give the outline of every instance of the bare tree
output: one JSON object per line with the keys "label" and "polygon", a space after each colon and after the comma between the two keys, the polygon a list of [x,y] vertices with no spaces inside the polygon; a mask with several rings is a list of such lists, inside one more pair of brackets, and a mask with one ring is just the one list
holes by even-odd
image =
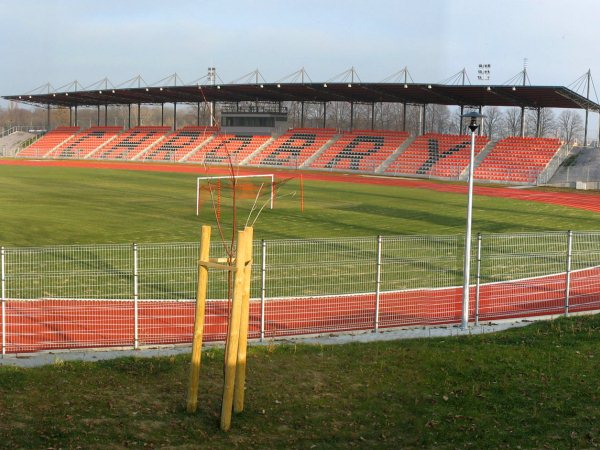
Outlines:
{"label": "bare tree", "polygon": [[487,135],[490,140],[493,140],[495,135],[499,133],[501,125],[502,119],[502,110],[495,106],[484,108],[483,114],[486,116],[483,121],[483,129],[482,131],[484,135]]}
{"label": "bare tree", "polygon": [[549,108],[542,108],[540,111],[540,124],[539,128],[541,137],[556,136],[556,120],[554,116],[554,111]]}
{"label": "bare tree", "polygon": [[575,145],[581,138],[583,127],[581,116],[576,112],[572,110],[565,110],[558,116],[557,125],[557,131],[559,136],[562,141],[569,145]]}
{"label": "bare tree", "polygon": [[505,112],[502,122],[503,128],[502,133],[503,137],[512,136],[516,136],[520,135],[520,125],[521,113],[519,108],[508,108]]}
{"label": "bare tree", "polygon": [[444,105],[431,104],[426,107],[425,117],[426,121],[426,131],[440,133],[448,133],[451,128],[451,115],[448,107]]}

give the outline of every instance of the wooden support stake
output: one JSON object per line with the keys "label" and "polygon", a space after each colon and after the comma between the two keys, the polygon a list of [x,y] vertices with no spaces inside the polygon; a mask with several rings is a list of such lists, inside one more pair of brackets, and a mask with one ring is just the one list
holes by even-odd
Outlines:
{"label": "wooden support stake", "polygon": [[209,268],[219,269],[229,271],[235,271],[235,266],[220,264],[212,262],[207,262],[201,261],[198,263],[204,267]]}
{"label": "wooden support stake", "polygon": [[244,281],[242,303],[242,313],[240,325],[240,334],[238,350],[234,395],[234,412],[239,413],[243,411],[244,407],[245,386],[247,353],[247,346],[249,322],[249,307],[253,245],[253,228],[248,226],[245,230],[246,236],[246,240],[244,276]]}
{"label": "wooden support stake", "polygon": [[191,413],[196,411],[197,407],[199,378],[201,362],[201,355],[205,315],[205,309],[208,278],[208,267],[202,264],[209,261],[211,226],[202,226],[198,272],[197,294],[193,340],[191,365],[190,372],[190,378],[187,402],[187,411]]}
{"label": "wooden support stake", "polygon": [[225,360],[225,375],[220,426],[222,431],[228,431],[231,426],[231,422],[237,357],[239,341],[240,324],[242,312],[242,303],[244,280],[244,267],[246,244],[246,231],[239,231],[238,234],[236,257],[235,263],[236,269],[235,274],[233,296],[226,347]]}

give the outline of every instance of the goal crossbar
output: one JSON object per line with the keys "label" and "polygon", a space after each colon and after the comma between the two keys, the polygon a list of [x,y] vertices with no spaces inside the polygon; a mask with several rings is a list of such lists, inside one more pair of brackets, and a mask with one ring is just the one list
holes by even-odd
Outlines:
{"label": "goal crossbar", "polygon": [[274,202],[274,183],[275,179],[274,174],[257,174],[255,175],[247,175],[225,176],[209,176],[197,177],[196,186],[196,216],[199,216],[200,204],[201,187],[202,181],[207,180],[211,181],[214,180],[227,180],[247,178],[266,178],[270,179],[269,184],[270,193],[269,198],[269,208],[272,209]]}

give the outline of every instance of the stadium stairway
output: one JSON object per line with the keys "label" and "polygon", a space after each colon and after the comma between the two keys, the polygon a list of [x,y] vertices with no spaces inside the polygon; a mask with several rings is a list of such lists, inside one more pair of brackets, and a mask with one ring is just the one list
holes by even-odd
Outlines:
{"label": "stadium stairway", "polygon": [[21,146],[24,145],[27,141],[31,141],[37,136],[33,133],[22,131],[15,131],[0,138],[0,156],[5,157],[9,156],[14,157],[21,150]]}
{"label": "stadium stairway", "polygon": [[306,160],[334,138],[336,134],[336,130],[331,128],[297,128],[288,131],[279,137],[270,145],[246,163],[247,165],[277,167],[298,168],[307,161]]}
{"label": "stadium stairway", "polygon": [[[474,170],[480,165],[487,156],[494,148],[498,141],[489,141],[485,146],[479,153],[475,155]],[[466,181],[468,180],[468,174],[469,166],[467,165],[459,176],[459,180]]]}
{"label": "stadium stairway", "polygon": [[215,165],[224,164],[231,164],[235,166],[242,165],[243,161],[247,160],[249,156],[264,145],[270,138],[270,136],[264,135],[240,135],[224,133],[215,135],[213,139],[187,159],[188,162],[196,162]]}
{"label": "stadium stairway", "polygon": [[189,162],[189,159],[193,157],[196,153],[201,152],[203,148],[209,144],[209,143],[215,139],[216,135],[217,134],[213,134],[209,136],[199,145],[199,146],[189,152],[184,156],[181,158],[180,162],[184,163],[185,162]]}
{"label": "stadium stairway", "polygon": [[552,167],[551,162],[559,152],[561,148],[560,140],[554,138],[508,137],[498,142],[486,157],[475,170],[475,179],[491,182],[526,184],[536,184],[542,173]]}
{"label": "stadium stairway", "polygon": [[304,162],[299,168],[305,168],[310,167],[310,165],[340,139],[341,134],[337,135],[334,135],[331,139]]}
{"label": "stadium stairway", "polygon": [[214,137],[214,134],[218,131],[218,127],[194,126],[187,126],[175,131],[145,150],[134,159],[146,161],[159,161],[180,162],[187,158],[207,143],[208,139]]}
{"label": "stadium stairway", "polygon": [[[388,166],[382,173],[389,175],[403,175],[421,177],[431,177],[443,179],[457,179],[468,164],[470,156],[470,149],[471,137],[467,135],[451,135],[435,133],[428,133],[418,137],[394,160]],[[475,152],[476,156],[484,148],[488,141],[486,136],[476,136]]]}
{"label": "stadium stairway", "polygon": [[241,161],[240,165],[247,165],[249,161],[250,161],[273,143],[276,139],[273,137],[268,137],[270,138],[266,141],[246,158],[245,159]]}
{"label": "stadium stairway", "polygon": [[538,176],[536,180],[536,184],[546,184],[554,175],[562,164],[568,157],[569,153],[569,149],[567,145],[561,145],[558,150]]}
{"label": "stadium stairway", "polygon": [[73,138],[79,130],[79,127],[62,126],[54,129],[46,133],[37,140],[17,154],[17,157],[30,158],[45,158],[48,154]]}
{"label": "stadium stairway", "polygon": [[417,136],[409,136],[399,148],[393,153],[376,169],[375,173],[381,174],[384,173],[391,163],[395,160],[413,143]]}
{"label": "stadium stairway", "polygon": [[310,169],[341,170],[347,170],[372,173],[400,147],[408,137],[409,133],[385,130],[355,130],[343,134],[325,150],[320,152],[319,156],[310,164]]}
{"label": "stadium stairway", "polygon": [[578,183],[588,189],[588,183],[593,183],[597,188],[600,181],[600,153],[597,147],[572,147],[566,158],[549,180],[548,184],[561,187],[577,187]]}
{"label": "stadium stairway", "polygon": [[46,155],[46,158],[67,159],[85,159],[91,154],[109,143],[117,137],[119,133],[124,130],[120,127],[92,127],[79,133]]}
{"label": "stadium stairway", "polygon": [[115,140],[105,147],[90,154],[88,158],[95,159],[118,160],[132,160],[144,152],[152,148],[165,138],[165,135],[170,131],[170,127],[160,126],[138,126],[122,133]]}

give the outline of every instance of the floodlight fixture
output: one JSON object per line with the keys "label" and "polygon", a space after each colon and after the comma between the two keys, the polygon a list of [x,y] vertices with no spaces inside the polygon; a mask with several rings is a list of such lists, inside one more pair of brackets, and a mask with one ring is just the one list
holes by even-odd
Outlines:
{"label": "floodlight fixture", "polygon": [[468,189],[467,216],[464,257],[463,278],[462,306],[461,327],[464,330],[468,329],[469,317],[469,300],[470,278],[471,250],[471,241],[472,219],[474,161],[475,143],[475,134],[480,125],[482,120],[485,116],[478,112],[473,111],[461,116],[470,119],[469,127],[471,134],[471,142],[469,163],[468,172]]}

